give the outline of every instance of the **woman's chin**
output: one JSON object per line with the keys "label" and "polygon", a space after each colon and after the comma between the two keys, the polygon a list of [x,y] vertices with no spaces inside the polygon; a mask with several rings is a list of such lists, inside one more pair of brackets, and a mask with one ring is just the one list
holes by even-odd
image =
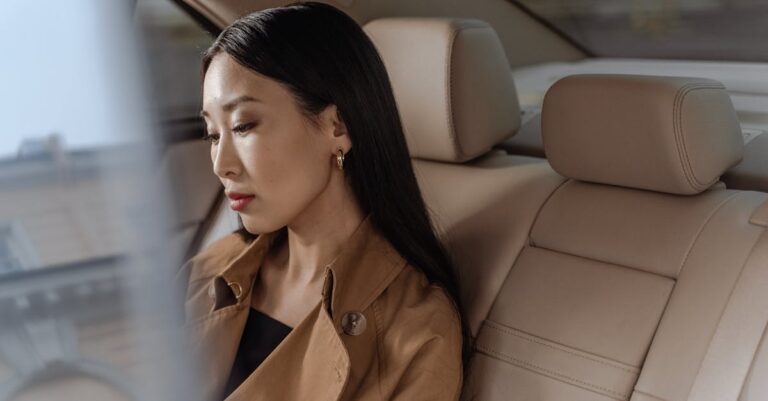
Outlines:
{"label": "woman's chin", "polygon": [[244,227],[249,233],[254,234],[269,233],[278,230],[286,225],[286,223],[265,215],[243,214],[241,212],[240,216]]}

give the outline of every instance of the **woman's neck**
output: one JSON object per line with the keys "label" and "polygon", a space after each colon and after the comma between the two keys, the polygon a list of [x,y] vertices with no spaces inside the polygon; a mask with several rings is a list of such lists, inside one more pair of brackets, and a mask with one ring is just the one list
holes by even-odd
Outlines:
{"label": "woman's neck", "polygon": [[[343,181],[334,183],[332,179],[331,183],[287,228],[287,241],[282,247],[279,258],[287,268],[285,272],[288,276],[303,282],[309,283],[322,278],[326,266],[334,260],[348,239],[365,217],[351,189]],[[337,179],[343,179],[340,174]]]}

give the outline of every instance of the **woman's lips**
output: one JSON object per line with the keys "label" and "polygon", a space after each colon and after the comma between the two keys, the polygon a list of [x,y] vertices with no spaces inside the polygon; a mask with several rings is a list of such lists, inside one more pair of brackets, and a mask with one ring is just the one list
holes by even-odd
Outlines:
{"label": "woman's lips", "polygon": [[253,199],[255,195],[233,192],[227,192],[226,194],[230,201],[230,206],[234,211],[239,211],[245,208],[249,202]]}
{"label": "woman's lips", "polygon": [[253,196],[244,196],[246,197],[242,197],[235,199],[230,199],[230,207],[235,211],[239,211],[245,208],[250,201],[255,197]]}

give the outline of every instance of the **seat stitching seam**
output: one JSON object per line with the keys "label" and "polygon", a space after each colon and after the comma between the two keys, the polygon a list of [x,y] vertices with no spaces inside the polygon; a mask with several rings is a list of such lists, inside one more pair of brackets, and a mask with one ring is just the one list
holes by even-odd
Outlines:
{"label": "seat stitching seam", "polygon": [[[707,185],[696,177],[690,162],[682,128],[682,104],[689,93],[695,90],[704,89],[724,89],[721,85],[693,84],[689,84],[683,86],[678,92],[674,102],[673,111],[673,125],[678,153],[680,163],[685,176],[692,188],[699,189]],[[710,184],[714,182],[714,179]]]}
{"label": "seat stitching seam", "polygon": [[[514,269],[526,247],[535,247],[531,235],[540,214],[549,201],[560,188],[571,181],[573,180],[566,178],[561,182],[547,195],[545,199],[538,208],[535,215],[528,228],[526,236],[526,240],[521,246],[519,251],[512,258],[511,264],[507,265],[509,266],[500,286],[493,298],[495,300],[498,295],[503,288],[504,284],[508,279],[511,272]],[[492,306],[484,313],[487,318],[493,308]]]}
{"label": "seat stitching seam", "polygon": [[725,89],[722,85],[700,84],[688,84],[681,87],[677,93],[673,105],[673,128],[676,146],[677,151],[681,168],[688,183],[693,189],[698,190],[706,188],[717,180],[717,177],[708,183],[701,182],[696,176],[691,165],[683,133],[682,124],[682,106],[688,94],[696,90],[715,89]]}
{"label": "seat stitching seam", "polygon": [[727,203],[740,193],[736,192],[726,198],[719,204],[713,210],[699,229],[690,244],[681,263],[677,269],[676,274],[672,275],[654,271],[646,270],[649,268],[626,264],[623,262],[616,262],[574,253],[537,244],[530,239],[528,244],[532,247],[569,256],[633,270],[644,273],[656,275],[662,277],[669,278],[676,281],[685,266],[696,243],[709,222],[720,209]]}
{"label": "seat stitching seam", "polygon": [[637,389],[634,389],[634,392],[653,398],[660,401],[667,401],[666,399]]}
{"label": "seat stitching seam", "polygon": [[732,201],[741,192],[734,192],[733,194],[726,198],[719,204],[713,210],[709,215],[696,234],[687,250],[684,258],[682,262],[677,271],[676,280],[681,275],[683,270],[687,264],[689,258],[694,248],[702,234],[705,230],[711,221],[714,216],[722,209],[724,205]]}
{"label": "seat stitching seam", "polygon": [[532,245],[531,247],[536,249],[576,258],[607,265],[616,268],[622,268],[641,273],[648,274],[669,279],[673,281],[677,280],[676,276],[671,276],[666,273],[648,270],[648,268],[639,266],[624,264],[624,262],[616,262],[602,259],[595,257],[587,256],[539,245]]}
{"label": "seat stitching seam", "polygon": [[617,396],[627,399],[626,398],[628,394],[611,389],[571,377],[567,375],[544,368],[528,361],[516,358],[488,347],[480,346],[475,346],[479,350],[485,352],[514,364],[518,364],[532,368],[566,380],[570,381]]}
{"label": "seat stitching seam", "polygon": [[[542,212],[545,208],[549,202],[555,195],[559,191],[567,184],[571,183],[575,180],[573,179],[566,178],[548,195],[536,212],[536,214],[528,230],[527,236],[528,238],[528,245],[535,247],[537,246],[533,240],[532,235],[535,226]],[[517,257],[515,261],[517,261]],[[514,269],[514,263],[513,266]]]}
{"label": "seat stitching seam", "polygon": [[500,324],[490,320],[485,320],[489,327],[495,329],[501,332],[530,342],[575,356],[624,371],[633,374],[638,374],[639,372],[626,367],[613,364],[612,363],[587,356],[581,355],[575,352],[562,349],[535,339],[528,338],[512,331],[513,329],[500,325]]}
{"label": "seat stitching seam", "polygon": [[446,74],[448,78],[447,80],[446,91],[448,92],[446,105],[448,118],[449,118],[449,132],[453,149],[459,160],[463,159],[466,155],[460,143],[458,134],[455,127],[455,121],[453,102],[453,76],[452,72],[453,60],[453,52],[458,34],[462,31],[470,29],[486,29],[489,27],[482,25],[477,26],[456,26],[448,42],[447,51]]}
{"label": "seat stitching seam", "polygon": [[451,138],[452,145],[457,156],[461,157],[461,149],[458,140],[458,136],[455,131],[453,109],[453,76],[452,71],[453,59],[452,61],[453,53],[453,48],[460,29],[457,28],[452,34],[448,42],[447,47],[446,74],[447,75],[446,90],[448,92],[446,102],[447,113],[449,120],[449,134]]}

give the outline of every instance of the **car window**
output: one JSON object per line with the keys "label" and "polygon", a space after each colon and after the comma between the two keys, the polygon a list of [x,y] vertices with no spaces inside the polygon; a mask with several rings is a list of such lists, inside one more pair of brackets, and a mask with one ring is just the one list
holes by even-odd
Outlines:
{"label": "car window", "polygon": [[161,121],[166,123],[199,117],[201,98],[200,65],[201,54],[213,41],[214,35],[199,24],[171,0],[137,0],[135,18],[145,37],[144,48],[152,85],[152,100],[154,104],[156,117]]}
{"label": "car window", "polygon": [[194,390],[193,369],[179,349],[181,312],[171,282],[184,252],[173,240],[167,175],[160,166],[166,140],[158,120],[183,118],[198,109],[196,57],[211,37],[172,3],[157,1],[121,1],[33,2],[14,0],[0,3],[0,32],[4,59],[0,66],[2,140],[0,144],[0,400],[122,400],[193,399],[183,395]]}

